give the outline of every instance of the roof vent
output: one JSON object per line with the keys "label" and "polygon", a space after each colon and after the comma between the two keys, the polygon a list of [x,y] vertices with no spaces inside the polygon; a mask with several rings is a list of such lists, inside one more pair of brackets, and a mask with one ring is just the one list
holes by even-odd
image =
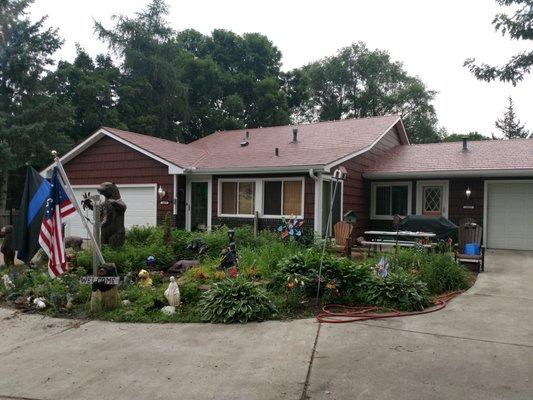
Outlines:
{"label": "roof vent", "polygon": [[245,147],[249,145],[249,142],[245,139],[244,139],[240,142],[240,146],[243,147]]}
{"label": "roof vent", "polygon": [[463,152],[467,152],[469,151],[468,146],[468,139],[467,137],[463,137],[462,140],[463,145],[462,150]]}
{"label": "roof vent", "polygon": [[293,128],[293,138],[292,143],[297,143],[298,141],[298,130],[297,128]]}
{"label": "roof vent", "polygon": [[275,150],[275,156],[278,157],[279,155],[279,148],[276,147]]}
{"label": "roof vent", "polygon": [[248,140],[250,139],[250,135],[249,131],[246,131],[246,134],[245,139]]}

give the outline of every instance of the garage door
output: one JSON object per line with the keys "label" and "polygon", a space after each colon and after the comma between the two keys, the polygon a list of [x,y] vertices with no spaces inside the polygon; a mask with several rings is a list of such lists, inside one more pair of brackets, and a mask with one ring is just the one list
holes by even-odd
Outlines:
{"label": "garage door", "polygon": [[[124,185],[118,185],[123,200],[127,206],[125,217],[125,227],[129,228],[135,225],[142,226],[156,224],[156,189],[155,185],[134,186]],[[82,224],[81,218],[77,214],[66,222],[66,235],[72,235],[87,238],[87,234]],[[73,190],[77,201],[81,201],[85,192],[90,192],[92,196],[97,193],[96,186],[73,186]],[[93,221],[92,211],[88,210],[83,213]]]}
{"label": "garage door", "polygon": [[503,182],[493,183],[487,183],[487,244],[488,248],[503,249],[533,250],[533,183],[507,183]]}

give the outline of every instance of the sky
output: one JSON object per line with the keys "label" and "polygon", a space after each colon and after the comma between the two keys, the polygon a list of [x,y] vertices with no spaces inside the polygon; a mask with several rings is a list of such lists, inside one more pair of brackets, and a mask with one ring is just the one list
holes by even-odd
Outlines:
{"label": "sky", "polygon": [[[332,0],[328,1],[276,0],[251,1],[235,0],[200,0],[188,1],[166,0],[170,7],[169,23],[176,30],[192,28],[206,34],[217,28],[227,29],[237,33],[258,32],[267,36],[282,52],[282,70],[289,70],[336,53],[338,49],[357,41],[365,41],[369,48],[389,51],[394,61],[401,61],[409,74],[419,76],[427,87],[438,92],[434,102],[440,125],[450,133],[464,133],[475,131],[488,135],[497,132],[494,126],[495,119],[502,116],[510,95],[514,100],[518,116],[528,129],[533,130],[533,74],[514,87],[510,84],[495,82],[488,83],[479,81],[462,65],[466,58],[472,57],[490,64],[501,64],[514,54],[528,49],[528,43],[510,40],[494,30],[491,22],[495,14],[505,10],[493,0],[364,0]],[[112,16],[119,14],[133,16],[135,12],[144,8],[148,0],[36,0],[29,11],[32,20],[48,14],[48,25],[58,28],[65,42],[55,58],[70,60],[74,59],[76,42],[93,55],[107,51],[106,45],[98,40],[93,34],[93,19],[112,27]]]}

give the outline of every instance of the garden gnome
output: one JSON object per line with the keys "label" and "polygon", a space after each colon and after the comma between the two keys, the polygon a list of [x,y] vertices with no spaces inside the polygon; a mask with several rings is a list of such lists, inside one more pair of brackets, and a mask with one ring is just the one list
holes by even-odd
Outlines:
{"label": "garden gnome", "polygon": [[4,274],[2,277],[3,282],[5,289],[9,291],[14,289],[15,287],[15,286],[7,274]]}
{"label": "garden gnome", "polygon": [[170,279],[170,283],[168,287],[165,291],[164,294],[170,306],[175,306],[175,307],[180,305],[180,293],[179,288],[173,276],[171,276]]}

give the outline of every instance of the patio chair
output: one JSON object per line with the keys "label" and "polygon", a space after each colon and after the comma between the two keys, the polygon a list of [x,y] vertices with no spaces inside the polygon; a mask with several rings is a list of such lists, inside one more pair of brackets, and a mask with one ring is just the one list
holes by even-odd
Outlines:
{"label": "patio chair", "polygon": [[335,249],[338,253],[342,253],[344,256],[349,257],[351,256],[352,239],[351,237],[354,227],[350,224],[344,221],[339,221],[333,227],[336,244]]}
{"label": "patio chair", "polygon": [[[478,272],[484,271],[484,266],[485,248],[482,244],[482,234],[483,230],[481,226],[475,223],[466,223],[458,227],[458,246],[455,253],[455,260],[464,263],[476,263],[478,266]],[[478,244],[481,253],[476,255],[465,254],[465,245],[468,243]]]}

